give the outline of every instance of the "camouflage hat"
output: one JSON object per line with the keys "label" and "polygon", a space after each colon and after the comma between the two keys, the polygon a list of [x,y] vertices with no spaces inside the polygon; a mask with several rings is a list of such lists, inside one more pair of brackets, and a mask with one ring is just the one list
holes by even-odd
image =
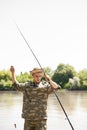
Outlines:
{"label": "camouflage hat", "polygon": [[30,72],[31,76],[32,75],[36,73],[40,73],[43,74],[43,70],[39,68],[35,68],[31,71]]}

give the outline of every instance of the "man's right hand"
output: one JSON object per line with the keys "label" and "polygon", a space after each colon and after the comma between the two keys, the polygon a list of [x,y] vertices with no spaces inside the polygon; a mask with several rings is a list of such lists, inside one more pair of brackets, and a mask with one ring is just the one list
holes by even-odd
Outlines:
{"label": "man's right hand", "polygon": [[12,66],[11,65],[10,70],[13,74],[15,71],[15,70],[14,66]]}
{"label": "man's right hand", "polygon": [[12,67],[11,65],[10,70],[12,74],[12,80],[13,84],[15,82],[17,82],[15,75],[15,69],[13,65]]}

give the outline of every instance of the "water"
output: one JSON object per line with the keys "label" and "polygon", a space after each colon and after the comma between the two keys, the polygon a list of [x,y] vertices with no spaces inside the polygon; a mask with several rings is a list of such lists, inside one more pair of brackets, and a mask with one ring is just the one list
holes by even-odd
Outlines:
{"label": "water", "polygon": [[[72,124],[74,128],[74,130],[87,130],[87,91],[59,91],[58,94],[58,96],[64,108],[64,109],[68,116],[70,121]],[[24,121],[25,120],[21,118],[22,104],[22,93],[16,92],[0,92],[0,130],[23,130]],[[47,128],[47,130],[72,130],[72,129],[68,121],[67,120],[65,115],[59,103],[54,95],[55,94],[51,94],[48,99],[48,107],[47,111],[48,115]],[[16,123],[16,127],[15,129],[15,125]]]}

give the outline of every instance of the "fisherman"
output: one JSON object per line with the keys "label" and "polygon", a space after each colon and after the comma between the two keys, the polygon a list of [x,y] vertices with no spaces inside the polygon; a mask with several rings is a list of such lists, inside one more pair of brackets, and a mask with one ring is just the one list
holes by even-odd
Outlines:
{"label": "fisherman", "polygon": [[43,70],[39,68],[35,68],[31,71],[30,72],[31,76],[32,74],[33,81],[29,81],[24,83],[19,83],[16,79],[15,72],[15,70],[14,66],[11,66],[10,70],[12,75],[12,80],[14,88],[19,91],[23,92],[23,101],[22,118],[26,119],[25,120],[24,125],[24,130],[47,130],[47,112],[46,114],[47,107],[47,103],[48,95],[52,93],[54,88],[56,90],[57,90],[61,87],[53,81],[52,80],[49,75],[45,75],[45,81],[41,80],[44,75],[43,72]]}

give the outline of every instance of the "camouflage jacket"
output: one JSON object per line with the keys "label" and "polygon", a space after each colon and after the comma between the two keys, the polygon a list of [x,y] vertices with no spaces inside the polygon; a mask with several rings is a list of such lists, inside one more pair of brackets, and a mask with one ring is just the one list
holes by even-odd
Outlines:
{"label": "camouflage jacket", "polygon": [[22,117],[29,120],[40,120],[46,118],[47,116],[46,109],[47,111],[47,102],[48,96],[51,92],[52,94],[52,87],[51,89],[50,84],[45,81],[42,82],[42,80],[37,86],[34,82],[30,81],[29,82],[23,83],[14,83],[14,87],[18,90],[23,92],[23,106],[22,113]]}

